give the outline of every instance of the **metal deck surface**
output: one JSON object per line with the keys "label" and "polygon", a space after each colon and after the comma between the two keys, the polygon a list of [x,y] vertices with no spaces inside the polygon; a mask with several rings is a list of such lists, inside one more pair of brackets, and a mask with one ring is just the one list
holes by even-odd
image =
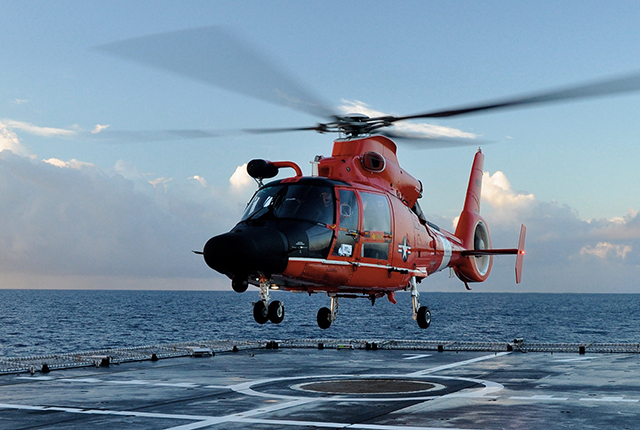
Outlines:
{"label": "metal deck surface", "polygon": [[632,353],[524,352],[517,349],[491,351],[438,348],[424,349],[373,347],[365,348],[360,344],[332,343],[319,350],[317,344],[303,347],[246,344],[236,352],[218,352],[213,356],[181,356],[140,361],[112,360],[107,367],[96,354],[96,365],[55,369],[43,373],[41,369],[0,375],[0,428],[5,429],[213,429],[286,429],[339,428],[379,430],[414,429],[536,429],[563,428],[588,429],[637,429],[640,412],[640,354]]}

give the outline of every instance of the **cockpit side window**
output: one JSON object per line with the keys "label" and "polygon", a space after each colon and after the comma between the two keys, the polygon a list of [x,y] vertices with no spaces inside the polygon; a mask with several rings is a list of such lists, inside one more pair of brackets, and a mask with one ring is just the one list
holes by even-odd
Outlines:
{"label": "cockpit side window", "polygon": [[277,218],[286,218],[307,220],[330,225],[335,223],[335,210],[333,192],[331,187],[311,185],[295,185],[288,185],[286,192],[274,211]]}
{"label": "cockpit side window", "polygon": [[342,257],[353,257],[357,241],[358,234],[359,212],[359,207],[357,198],[355,192],[351,190],[340,189],[338,193],[339,199],[339,216],[338,233],[336,243],[334,247],[333,254]]}

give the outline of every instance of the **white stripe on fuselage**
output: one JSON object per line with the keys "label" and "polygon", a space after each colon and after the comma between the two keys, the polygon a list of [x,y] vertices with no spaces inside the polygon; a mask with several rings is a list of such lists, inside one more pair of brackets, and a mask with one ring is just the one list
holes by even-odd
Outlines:
{"label": "white stripe on fuselage", "polygon": [[436,236],[441,244],[443,249],[442,261],[440,265],[436,271],[440,271],[447,267],[451,259],[452,254],[452,250],[451,243],[447,238],[440,233],[436,231]]}
{"label": "white stripe on fuselage", "polygon": [[427,276],[426,270],[403,268],[405,267],[398,267],[387,265],[367,263],[356,262],[337,260],[333,260],[310,258],[294,257],[290,257],[288,261],[315,263],[319,263],[327,265],[352,266],[361,267],[366,267],[397,271],[408,271],[411,275],[422,277]]}

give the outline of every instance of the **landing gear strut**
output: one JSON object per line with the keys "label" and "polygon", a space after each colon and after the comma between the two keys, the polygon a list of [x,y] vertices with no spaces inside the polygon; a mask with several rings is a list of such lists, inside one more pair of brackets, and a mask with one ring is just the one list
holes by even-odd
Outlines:
{"label": "landing gear strut", "polygon": [[431,314],[429,308],[425,306],[421,306],[419,302],[419,294],[415,277],[411,277],[410,282],[410,288],[412,299],[413,315],[413,319],[417,321],[419,327],[423,329],[428,328],[431,322]]}
{"label": "landing gear strut", "polygon": [[259,324],[264,324],[268,321],[277,324],[281,323],[284,319],[285,311],[283,303],[277,300],[270,303],[271,299],[269,289],[271,284],[269,280],[264,277],[260,279],[260,301],[254,303],[253,313],[255,321]]}
{"label": "landing gear strut", "polygon": [[331,295],[331,308],[324,307],[320,309],[317,314],[317,320],[318,326],[322,329],[328,329],[331,325],[331,323],[335,320],[337,316],[338,306],[338,297],[334,295]]}

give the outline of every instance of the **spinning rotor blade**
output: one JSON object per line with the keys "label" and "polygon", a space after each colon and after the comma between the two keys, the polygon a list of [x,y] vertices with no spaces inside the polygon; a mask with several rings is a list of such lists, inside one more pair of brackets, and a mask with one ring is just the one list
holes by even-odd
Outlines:
{"label": "spinning rotor blade", "polygon": [[382,130],[400,121],[425,118],[445,118],[492,110],[523,107],[532,105],[640,91],[640,72],[612,79],[482,103],[406,116],[382,116],[371,118],[364,115],[337,115],[332,108],[308,92],[292,78],[275,66],[267,58],[233,35],[231,31],[224,28],[212,26],[140,37],[98,46],[99,50],[123,58],[169,71],[235,92],[307,113],[328,120],[315,126],[301,127],[246,129],[237,131],[169,130],[154,132],[122,132],[110,131],[97,139],[122,138],[143,141],[190,139],[235,135],[244,133],[263,134],[298,131],[337,132],[349,137],[355,137],[378,133],[393,138],[416,144],[421,143],[431,147],[442,147],[476,145],[478,141],[473,138],[409,133],[400,129]]}
{"label": "spinning rotor blade", "polygon": [[413,115],[389,118],[388,121],[391,122],[422,118],[439,118],[450,117],[497,109],[518,107],[528,105],[547,103],[617,94],[632,92],[640,90],[640,73],[635,73],[613,79],[601,81],[584,85],[570,87],[562,89],[495,101],[477,105],[472,105],[455,109],[436,111]]}
{"label": "spinning rotor blade", "polygon": [[261,134],[280,133],[302,131],[314,131],[321,132],[325,131],[325,125],[319,124],[315,126],[303,127],[296,127],[274,128],[246,129],[242,129],[241,131],[246,133],[253,134]]}
{"label": "spinning rotor blade", "polygon": [[74,133],[74,136],[79,136],[86,139],[100,141],[116,141],[143,142],[154,142],[178,140],[188,140],[223,137],[228,136],[236,136],[246,134],[262,134],[277,133],[299,131],[317,131],[320,129],[316,126],[311,127],[260,129],[224,130],[191,129],[161,130],[152,131],[148,130],[105,130],[98,133],[86,132],[78,133]]}
{"label": "spinning rotor blade", "polygon": [[115,56],[163,69],[229,90],[324,118],[331,118],[334,112],[324,103],[309,93],[300,85],[275,66],[259,53],[241,41],[228,30],[218,27],[204,27],[140,37],[98,46],[97,49]]}
{"label": "spinning rotor blade", "polygon": [[84,132],[80,133],[81,137],[91,140],[100,141],[110,141],[147,142],[156,142],[176,140],[188,140],[227,136],[234,134],[241,134],[237,131],[208,130],[198,129],[160,130],[151,131],[149,130],[111,130],[107,129],[97,133],[91,132]]}
{"label": "spinning rotor blade", "polygon": [[398,143],[414,146],[425,149],[446,148],[453,147],[476,146],[485,145],[492,142],[482,141],[472,138],[455,137],[439,136],[427,136],[423,134],[415,134],[401,131],[391,130],[384,130],[377,133],[376,134],[391,138],[393,140]]}

